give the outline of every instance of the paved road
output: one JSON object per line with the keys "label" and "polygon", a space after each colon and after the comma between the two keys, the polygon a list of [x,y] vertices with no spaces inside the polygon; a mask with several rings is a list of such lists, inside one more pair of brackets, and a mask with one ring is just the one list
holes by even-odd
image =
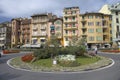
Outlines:
{"label": "paved road", "polygon": [[98,71],[89,72],[87,73],[88,72],[84,73],[50,73],[34,72],[30,72],[18,70],[14,69],[10,67],[6,64],[6,61],[11,58],[19,55],[19,56],[24,54],[19,54],[15,55],[17,54],[11,55],[3,55],[0,59],[0,80],[120,80],[120,55],[110,54],[104,54],[100,53],[100,55],[101,55],[112,58],[115,62],[115,63],[112,67]]}

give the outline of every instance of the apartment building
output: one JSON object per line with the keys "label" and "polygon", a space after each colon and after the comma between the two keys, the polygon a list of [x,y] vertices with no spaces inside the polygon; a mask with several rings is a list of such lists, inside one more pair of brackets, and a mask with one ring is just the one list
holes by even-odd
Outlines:
{"label": "apartment building", "polygon": [[48,35],[50,40],[51,36],[54,36],[55,35],[59,41],[62,46],[63,46],[63,22],[62,18],[55,18],[57,19],[53,19],[49,21],[49,34]]}
{"label": "apartment building", "polygon": [[0,24],[0,49],[9,48],[11,47],[11,25],[8,21],[7,23],[4,23]]}
{"label": "apartment building", "polygon": [[54,15],[51,14],[53,13],[44,13],[42,14],[36,14],[31,16],[32,18],[32,33],[31,37],[32,35],[31,41],[32,39],[31,43],[34,44],[43,44],[47,41],[49,37],[48,38],[49,29],[49,25],[48,24],[50,19],[53,19],[57,17]]}
{"label": "apartment building", "polygon": [[11,42],[11,47],[19,47],[25,44],[30,44],[31,42],[31,19],[25,18],[16,18],[11,20],[12,25],[12,29]]}
{"label": "apartment building", "polygon": [[79,36],[78,25],[79,27],[79,16],[80,12],[79,7],[66,7],[68,8],[64,8],[63,13],[63,36],[64,46],[69,46],[70,40],[71,42],[72,37],[77,36]]}
{"label": "apartment building", "polygon": [[20,37],[21,35],[21,24],[22,18],[16,18],[11,20],[12,25],[12,29],[11,42],[11,47],[16,47],[22,44],[21,41]]}
{"label": "apartment building", "polygon": [[91,12],[91,13],[80,14],[80,24],[79,31],[82,37],[86,38],[88,47],[91,48],[92,46],[96,46],[97,45],[98,47],[102,47],[102,46],[106,47],[109,46],[110,41],[111,43],[112,37],[112,33],[111,28],[112,30],[111,21],[112,20],[111,17],[112,19],[111,15],[104,14],[100,13],[95,13]]}
{"label": "apartment building", "polygon": [[120,3],[115,3],[117,4],[109,5],[105,5],[98,11],[105,14],[111,14],[112,16],[112,36],[113,40],[112,38],[113,42],[116,41],[120,41]]}
{"label": "apartment building", "polygon": [[23,44],[31,44],[31,19],[25,18],[21,21],[21,31],[20,42]]}

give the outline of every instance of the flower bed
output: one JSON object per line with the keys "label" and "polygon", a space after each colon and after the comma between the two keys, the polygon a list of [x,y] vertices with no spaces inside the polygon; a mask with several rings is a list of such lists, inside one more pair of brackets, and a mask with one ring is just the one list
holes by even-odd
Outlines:
{"label": "flower bed", "polygon": [[21,59],[22,61],[27,62],[31,62],[33,60],[34,56],[33,54],[28,54],[21,57]]}
{"label": "flower bed", "polygon": [[3,50],[3,54],[8,54],[15,53],[19,53],[21,51],[17,50]]}
{"label": "flower bed", "polygon": [[120,53],[120,50],[102,50],[102,52],[106,52],[113,53]]}

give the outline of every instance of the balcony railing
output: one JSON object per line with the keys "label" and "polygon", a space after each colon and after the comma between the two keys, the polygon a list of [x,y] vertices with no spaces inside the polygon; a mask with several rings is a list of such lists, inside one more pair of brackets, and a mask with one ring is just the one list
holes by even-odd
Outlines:
{"label": "balcony railing", "polygon": [[79,29],[76,27],[66,27],[63,29],[70,30]]}
{"label": "balcony railing", "polygon": [[32,34],[32,36],[47,36],[47,34]]}

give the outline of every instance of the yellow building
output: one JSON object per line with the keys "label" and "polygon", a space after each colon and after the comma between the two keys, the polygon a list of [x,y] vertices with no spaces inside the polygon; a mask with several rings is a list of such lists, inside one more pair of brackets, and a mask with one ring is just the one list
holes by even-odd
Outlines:
{"label": "yellow building", "polygon": [[64,8],[63,13],[63,36],[64,46],[69,46],[69,44],[71,40],[72,37],[75,36],[79,36],[78,28],[79,24],[79,16],[80,12],[79,7],[67,7],[69,8]]}
{"label": "yellow building", "polygon": [[111,15],[104,14],[100,13],[86,13],[84,14],[80,14],[80,24],[79,31],[81,36],[86,38],[88,47],[91,48],[92,46],[96,46],[100,47],[104,46],[105,47],[109,46],[110,43],[112,39],[112,35],[110,34],[112,34],[111,27],[112,29],[111,22],[111,17],[112,19]]}

